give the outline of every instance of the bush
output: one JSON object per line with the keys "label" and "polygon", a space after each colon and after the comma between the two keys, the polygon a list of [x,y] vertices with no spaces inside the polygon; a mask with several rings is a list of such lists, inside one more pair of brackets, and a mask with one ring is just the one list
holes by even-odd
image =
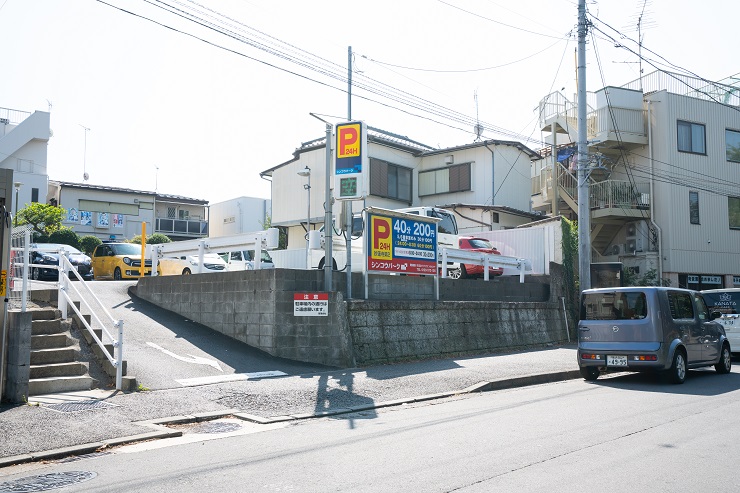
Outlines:
{"label": "bush", "polygon": [[55,231],[49,235],[49,242],[63,244],[72,246],[78,249],[80,248],[80,238],[75,232],[70,229],[61,229],[56,231]]}
{"label": "bush", "polygon": [[[146,237],[146,244],[157,244],[170,243],[171,239],[167,236],[163,234],[159,233],[155,233]],[[136,244],[141,244],[141,235],[136,235],[129,242]]]}
{"label": "bush", "polygon": [[80,248],[83,252],[89,256],[91,256],[96,246],[102,243],[101,239],[91,235],[87,235],[80,238]]}

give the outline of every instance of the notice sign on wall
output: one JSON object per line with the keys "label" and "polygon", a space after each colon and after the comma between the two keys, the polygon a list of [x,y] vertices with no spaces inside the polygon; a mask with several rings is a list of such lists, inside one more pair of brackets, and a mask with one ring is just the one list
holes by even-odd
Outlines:
{"label": "notice sign on wall", "polygon": [[328,293],[294,293],[294,316],[328,316]]}
{"label": "notice sign on wall", "polygon": [[437,222],[429,222],[413,218],[379,214],[373,211],[367,213],[367,271],[373,271],[415,274],[437,274]]}

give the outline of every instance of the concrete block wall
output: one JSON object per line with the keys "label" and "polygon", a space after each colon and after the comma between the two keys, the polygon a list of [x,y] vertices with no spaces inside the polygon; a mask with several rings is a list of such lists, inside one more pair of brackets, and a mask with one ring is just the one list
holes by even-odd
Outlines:
{"label": "concrete block wall", "polygon": [[[136,288],[137,296],[272,355],[295,360],[342,367],[517,348],[567,340],[562,311],[545,279],[531,279],[526,283],[519,283],[517,278],[503,278],[488,282],[480,280],[440,280],[440,302],[434,301],[434,284],[433,279],[409,276],[373,276],[369,285],[370,300],[356,299],[364,296],[364,284],[361,274],[353,275],[353,299],[345,302],[343,295],[345,275],[335,273],[333,281],[335,290],[329,293],[329,313],[326,317],[294,316],[294,294],[302,292],[322,292],[324,272],[283,269],[142,278]],[[448,298],[485,301],[450,301]]]}
{"label": "concrete block wall", "polygon": [[562,311],[555,302],[456,302],[360,301],[349,301],[348,306],[348,322],[351,328],[355,360],[358,365],[369,365],[423,358],[430,358],[522,348],[567,340]]}
{"label": "concrete block wall", "polygon": [[16,403],[24,402],[28,398],[29,392],[30,364],[32,312],[7,311],[8,321],[7,360],[4,391],[1,400]]}

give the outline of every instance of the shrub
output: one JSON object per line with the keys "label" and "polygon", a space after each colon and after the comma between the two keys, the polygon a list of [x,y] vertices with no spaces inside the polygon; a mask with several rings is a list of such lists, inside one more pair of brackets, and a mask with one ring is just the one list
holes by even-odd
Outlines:
{"label": "shrub", "polygon": [[70,229],[60,229],[55,231],[49,235],[49,242],[63,244],[72,246],[78,249],[80,248],[80,238],[75,232]]}
{"label": "shrub", "polygon": [[101,239],[91,235],[87,235],[80,238],[80,248],[83,252],[89,256],[91,256],[96,246],[102,243]]}
{"label": "shrub", "polygon": [[[155,244],[170,243],[171,239],[167,236],[163,234],[159,233],[155,233],[146,237],[146,244]],[[129,242],[136,244],[141,244],[141,235],[136,235]]]}

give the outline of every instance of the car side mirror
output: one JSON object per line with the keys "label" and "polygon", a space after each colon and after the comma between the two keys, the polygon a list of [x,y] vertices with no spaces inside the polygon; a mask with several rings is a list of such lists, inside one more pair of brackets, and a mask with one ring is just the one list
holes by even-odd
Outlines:
{"label": "car side mirror", "polygon": [[115,256],[114,252],[110,251],[109,253],[108,251],[108,256]]}
{"label": "car side mirror", "polygon": [[710,313],[710,320],[714,320],[722,317],[722,313],[718,311],[713,311],[711,312]]}

